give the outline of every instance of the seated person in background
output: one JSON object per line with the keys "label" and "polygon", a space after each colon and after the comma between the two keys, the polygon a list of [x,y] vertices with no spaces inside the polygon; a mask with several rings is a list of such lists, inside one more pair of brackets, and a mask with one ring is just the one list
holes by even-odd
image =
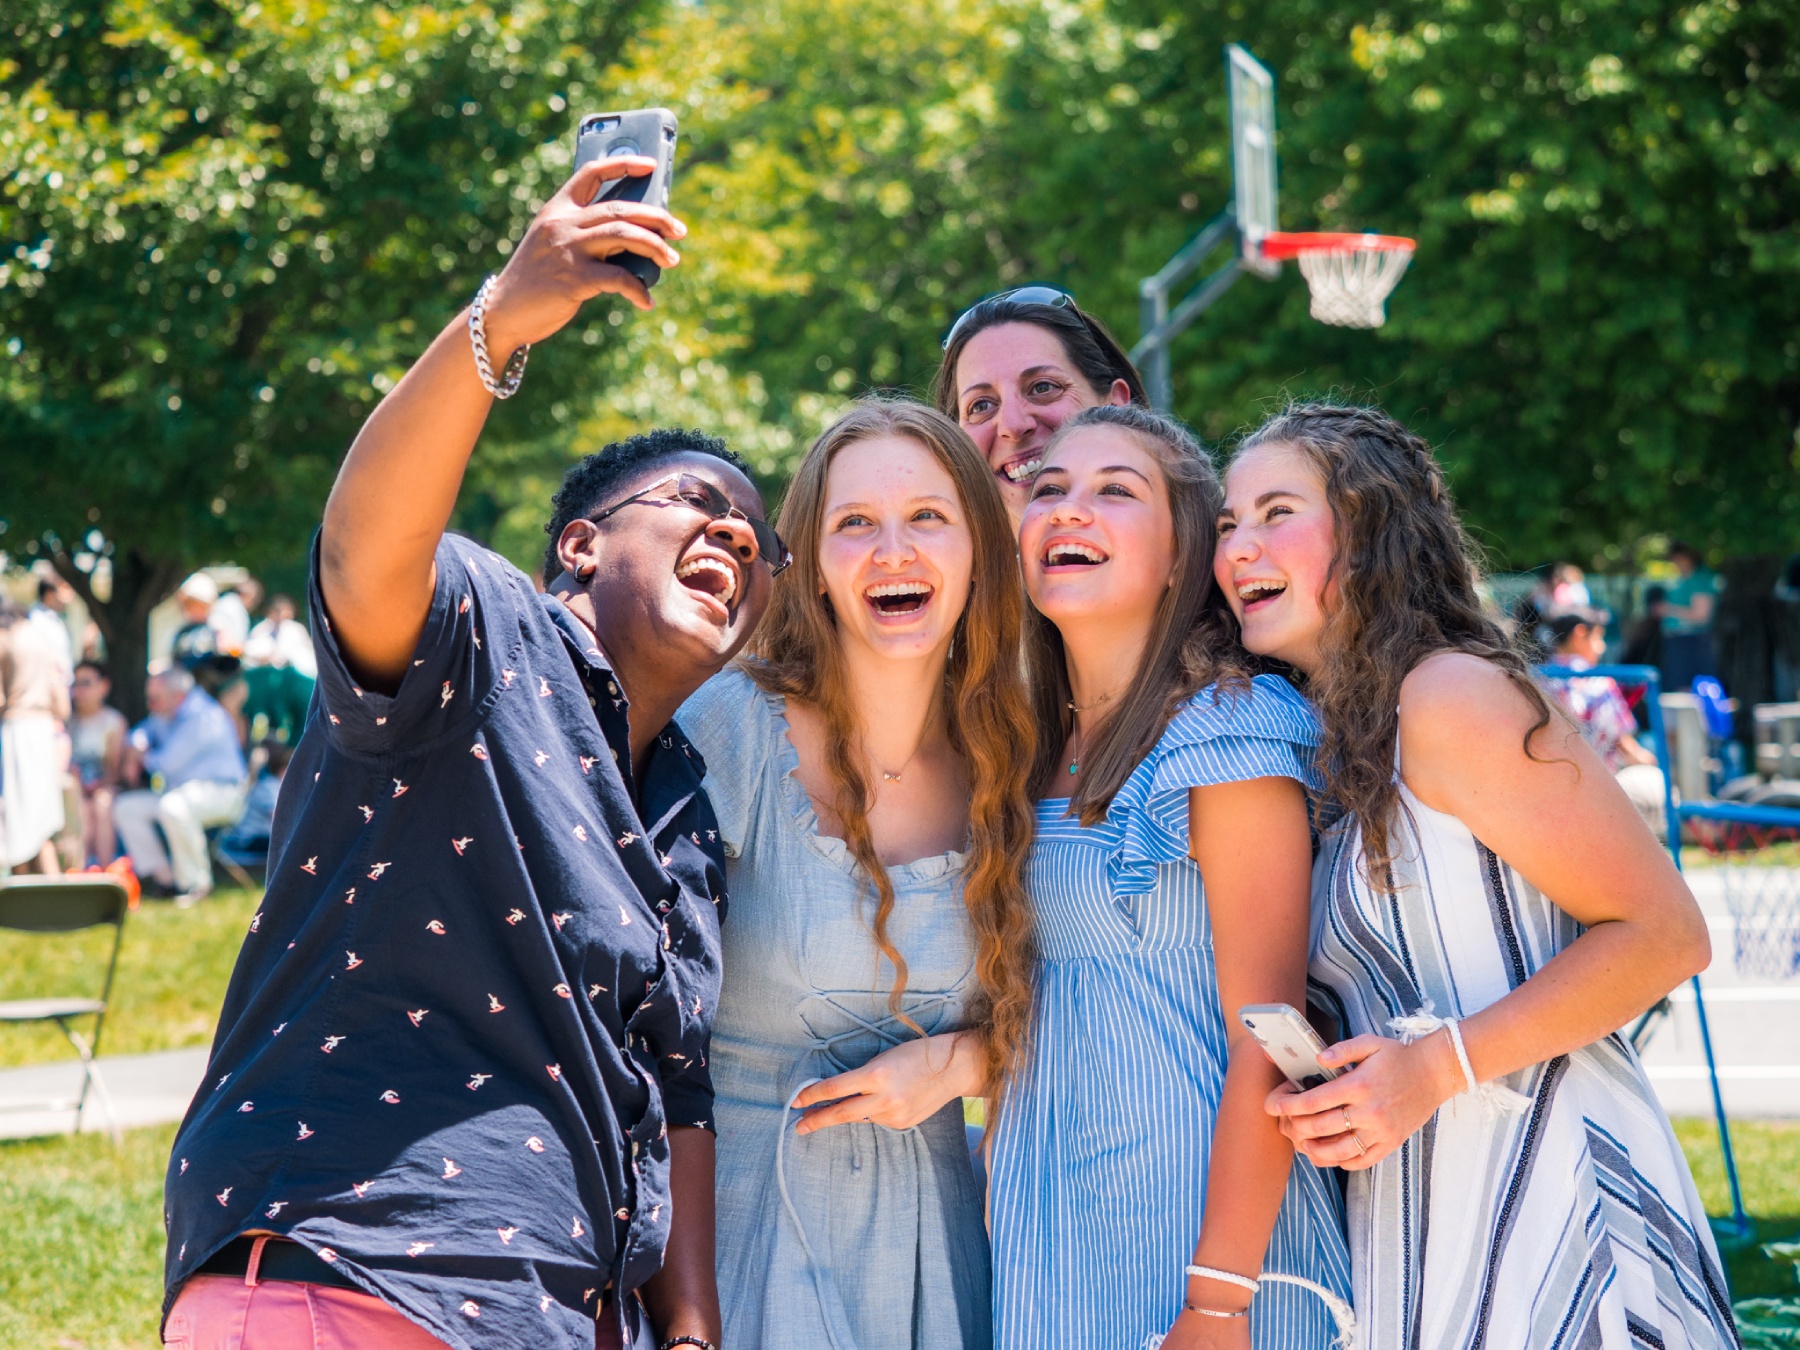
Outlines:
{"label": "seated person in background", "polygon": [[313,644],[307,628],[297,620],[297,608],[292,597],[278,593],[270,597],[264,618],[251,629],[244,647],[243,660],[247,667],[271,666],[289,668],[311,679],[317,678],[317,664]]}
{"label": "seated person in background", "polygon": [[112,813],[115,795],[120,785],[129,727],[124,715],[107,703],[112,686],[104,668],[94,661],[82,661],[75,668],[72,689],[73,714],[68,724],[72,765],[79,785],[81,848],[84,865],[106,866],[116,858],[117,848]]}
{"label": "seated person in background", "polygon": [[[1655,753],[1636,740],[1637,721],[1618,683],[1610,676],[1579,676],[1547,680],[1552,694],[1573,719],[1587,741],[1592,745],[1658,839],[1666,838],[1665,784]],[[1606,644],[1606,615],[1598,610],[1580,609],[1553,615],[1549,624],[1556,643],[1551,663],[1578,669],[1589,668],[1604,659]]]}
{"label": "seated person in background", "polygon": [[235,725],[227,712],[205,691],[197,687],[191,672],[177,666],[152,674],[145,694],[152,714],[130,732],[126,779],[147,778],[146,787],[121,794],[114,803],[114,824],[139,876],[189,906],[209,893],[213,883],[204,830],[236,820],[241,803],[246,766]]}
{"label": "seated person in background", "polygon": [[258,748],[261,763],[237,821],[218,841],[218,856],[241,868],[261,868],[266,864],[278,796],[292,753],[292,748],[281,740],[270,738],[263,741]]}

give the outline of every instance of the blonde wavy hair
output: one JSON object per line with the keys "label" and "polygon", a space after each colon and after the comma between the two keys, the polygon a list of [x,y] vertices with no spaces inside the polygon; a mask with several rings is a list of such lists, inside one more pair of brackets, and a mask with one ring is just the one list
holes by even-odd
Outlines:
{"label": "blonde wavy hair", "polygon": [[793,552],[791,573],[776,591],[742,666],[765,691],[802,700],[819,710],[826,727],[827,762],[846,845],[877,897],[871,925],[875,945],[895,969],[889,1011],[918,1034],[923,1032],[901,1009],[909,966],[887,933],[896,898],[891,879],[877,856],[868,820],[871,786],[864,773],[835,620],[819,566],[829,468],[838,454],[854,444],[880,436],[905,437],[928,449],[954,481],[974,541],[970,597],[955,630],[942,691],[949,740],[965,757],[971,785],[969,848],[964,876],[964,902],[976,944],[977,991],[970,1010],[984,1050],[992,1098],[997,1101],[1029,1043],[1036,934],[1022,878],[1035,822],[1027,781],[1034,756],[1035,724],[1021,676],[1022,585],[1015,537],[990,468],[966,434],[950,418],[916,401],[867,399],[859,403],[819,435],[796,471],[774,522]]}

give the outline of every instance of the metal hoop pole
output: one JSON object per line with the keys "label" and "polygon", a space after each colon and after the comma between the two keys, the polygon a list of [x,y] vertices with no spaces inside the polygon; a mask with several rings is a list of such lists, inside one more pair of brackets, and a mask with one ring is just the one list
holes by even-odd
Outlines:
{"label": "metal hoop pole", "polygon": [[[1155,274],[1140,282],[1140,321],[1143,334],[1128,356],[1143,368],[1152,407],[1167,412],[1173,403],[1169,353],[1170,343],[1227,290],[1243,268],[1235,249],[1239,242],[1235,209],[1229,206],[1204,227]],[[1193,289],[1171,312],[1169,296],[1223,242],[1228,241],[1234,245],[1234,256]]]}
{"label": "metal hoop pole", "polygon": [[[1565,666],[1546,665],[1539,668],[1541,674],[1561,678],[1601,676],[1644,687],[1653,747],[1663,773],[1667,844],[1678,871],[1682,869],[1681,814],[1675,803],[1668,743],[1660,703],[1660,672],[1656,667],[1644,665],[1600,665],[1577,670]],[[1715,1117],[1732,1206],[1729,1234],[1740,1241],[1749,1241],[1755,1229],[1746,1212],[1718,1076],[1718,1072],[1700,979],[1697,974],[1690,981],[1694,995]],[[1715,1230],[1722,1226],[1715,1220]]]}

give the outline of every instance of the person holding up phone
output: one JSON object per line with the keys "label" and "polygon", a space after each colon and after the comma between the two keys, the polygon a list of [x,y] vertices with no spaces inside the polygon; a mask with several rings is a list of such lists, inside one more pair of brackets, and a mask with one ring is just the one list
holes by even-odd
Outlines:
{"label": "person holding up phone", "polygon": [[1072,416],[1045,449],[1020,534],[1025,587],[1033,607],[1025,633],[1040,739],[1032,776],[1038,823],[1026,880],[1039,931],[1036,1015],[1030,1053],[1001,1110],[993,1143],[991,1204],[998,1350],[1136,1350],[1160,1340],[1165,1350],[1322,1350],[1335,1335],[1329,1300],[1264,1275],[1301,1277],[1342,1303],[1350,1283],[1336,1187],[1293,1151],[1261,1106],[1280,1076],[1234,1013],[1245,1004],[1304,1002],[1311,840],[1307,796],[1318,729],[1302,698],[1278,676],[1250,674],[1208,570],[1220,486],[1209,459],[1185,427],[1144,408],[1101,406]]}
{"label": "person holding up phone", "polygon": [[1718,1253],[1681,1149],[1622,1027],[1708,962],[1707,927],[1690,891],[1601,760],[1548,701],[1506,633],[1483,609],[1474,554],[1428,444],[1378,409],[1301,403],[1278,415],[1245,441],[1229,471],[1215,571],[1250,650],[1299,669],[1322,724],[1327,797],[1348,813],[1328,834],[1314,876],[1313,1000],[1335,1015],[1346,1038],[1319,1056],[1339,1077],[1301,1093],[1280,1085],[1265,1106],[1309,1160],[1346,1169],[1356,1314],[1364,1345],[1540,1350],[1554,1346],[1726,1348],[1738,1343]]}
{"label": "person holding up phone", "polygon": [[445,532],[465,467],[493,401],[517,390],[527,347],[550,338],[598,295],[652,307],[645,284],[617,262],[626,253],[675,267],[684,226],[658,204],[594,198],[604,182],[653,170],[648,158],[611,158],[581,166],[537,215],[504,268],[444,330],[360,430],[335,483],[312,556],[320,683],[275,819],[267,891],[233,973],[205,1081],[177,1135],[167,1175],[166,1342],[196,1350],[299,1343],[322,1347],[711,1346],[721,1338],[713,1261],[711,1089],[705,1066],[719,971],[724,862],[698,759],[671,719],[677,707],[746,643],[767,605],[785,552],[739,462],[718,441],[686,432],[651,431],[592,454],[570,471],[553,505],[548,595],[496,554]]}

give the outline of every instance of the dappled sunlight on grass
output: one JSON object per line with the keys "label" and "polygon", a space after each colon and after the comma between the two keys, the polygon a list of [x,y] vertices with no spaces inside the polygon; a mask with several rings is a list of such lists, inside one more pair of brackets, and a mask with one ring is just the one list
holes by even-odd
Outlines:
{"label": "dappled sunlight on grass", "polygon": [[[127,918],[113,996],[100,1047],[102,1055],[120,1055],[209,1044],[231,972],[261,893],[239,889],[218,892],[190,910],[178,910],[167,902],[146,901]],[[66,935],[43,936],[0,931],[0,999],[52,996],[99,996],[113,933],[111,927]],[[0,1067],[69,1058],[71,1050],[55,1026],[0,1027]],[[84,1018],[78,1029],[87,1032],[92,1023]]]}

